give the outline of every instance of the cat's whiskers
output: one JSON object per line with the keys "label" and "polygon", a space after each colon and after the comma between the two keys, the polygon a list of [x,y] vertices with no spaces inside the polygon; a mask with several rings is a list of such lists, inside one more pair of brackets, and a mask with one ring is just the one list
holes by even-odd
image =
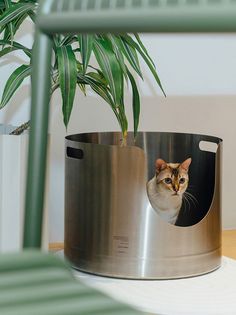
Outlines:
{"label": "cat's whiskers", "polygon": [[183,197],[182,201],[183,200],[182,206],[183,204],[183,212],[187,211],[186,210],[186,205],[184,197]]}
{"label": "cat's whiskers", "polygon": [[185,193],[187,197],[188,196],[189,199],[193,202],[195,206],[198,206],[198,202],[194,195],[189,192],[185,191],[184,195]]}
{"label": "cat's whiskers", "polygon": [[[183,210],[184,212],[191,211],[192,208],[196,208],[198,204],[198,202],[194,195],[187,191],[186,191],[182,194],[183,206]],[[189,191],[189,186],[188,189]]]}
{"label": "cat's whiskers", "polygon": [[[189,201],[187,197],[188,196],[186,196],[183,194],[184,207],[186,205],[188,205],[188,207],[187,211],[190,211],[191,210],[191,206]],[[184,210],[185,212],[186,208],[186,206]]]}

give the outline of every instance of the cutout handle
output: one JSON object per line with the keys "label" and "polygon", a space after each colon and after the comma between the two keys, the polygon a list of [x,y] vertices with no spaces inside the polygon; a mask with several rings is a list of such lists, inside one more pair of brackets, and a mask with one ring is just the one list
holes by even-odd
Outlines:
{"label": "cutout handle", "polygon": [[216,153],[218,148],[218,144],[213,142],[207,141],[200,141],[199,143],[199,147],[201,151],[204,151]]}
{"label": "cutout handle", "polygon": [[84,158],[84,154],[83,150],[69,147],[67,147],[67,157],[73,158],[76,159],[82,159]]}

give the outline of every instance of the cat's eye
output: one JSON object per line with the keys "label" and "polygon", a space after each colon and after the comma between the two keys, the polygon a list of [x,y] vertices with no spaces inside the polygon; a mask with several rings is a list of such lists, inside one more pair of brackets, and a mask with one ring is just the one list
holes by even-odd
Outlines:
{"label": "cat's eye", "polygon": [[172,179],[170,178],[165,178],[164,182],[167,184],[171,184],[172,183]]}
{"label": "cat's eye", "polygon": [[184,184],[185,182],[185,178],[181,178],[179,181],[180,184]]}

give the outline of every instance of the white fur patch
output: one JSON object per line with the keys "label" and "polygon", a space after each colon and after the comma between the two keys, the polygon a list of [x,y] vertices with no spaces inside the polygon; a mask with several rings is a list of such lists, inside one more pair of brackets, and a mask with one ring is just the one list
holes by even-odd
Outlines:
{"label": "white fur patch", "polygon": [[152,206],[163,219],[168,222],[172,224],[175,224],[182,204],[182,195],[173,195],[173,192],[166,190],[164,190],[158,189],[158,186],[156,182],[156,178],[155,176],[148,182],[147,187],[147,191],[150,202]]}

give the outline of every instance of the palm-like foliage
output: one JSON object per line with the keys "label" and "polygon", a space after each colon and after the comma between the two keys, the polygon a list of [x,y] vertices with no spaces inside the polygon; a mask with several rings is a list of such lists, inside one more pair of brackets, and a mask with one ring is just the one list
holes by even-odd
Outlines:
{"label": "palm-like foliage", "polygon": [[[109,104],[117,119],[121,128],[124,140],[126,137],[128,126],[127,118],[125,113],[124,94],[124,88],[125,82],[130,82],[132,88],[133,98],[134,133],[136,134],[138,127],[140,111],[140,98],[135,78],[133,74],[135,73],[142,78],[142,74],[139,62],[139,55],[143,58],[155,78],[157,83],[163,92],[164,92],[153,62],[137,34],[131,36],[130,34],[114,35],[111,34],[101,35],[96,34],[92,35],[82,35],[67,36],[57,35],[53,36],[53,45],[54,57],[51,71],[52,75],[52,94],[56,89],[60,88],[63,102],[62,106],[65,126],[67,126],[69,121],[73,105],[76,89],[78,86],[85,95],[88,86]],[[36,0],[0,0],[0,32],[1,36],[0,45],[0,57],[17,50],[23,51],[29,59],[29,63],[21,65],[10,76],[5,86],[0,104],[0,108],[5,106],[19,87],[25,78],[31,75],[31,65],[32,49],[24,46],[14,40],[15,34],[25,19],[29,16],[34,23],[38,4]],[[92,55],[95,56],[98,66],[96,67],[90,64]]]}

